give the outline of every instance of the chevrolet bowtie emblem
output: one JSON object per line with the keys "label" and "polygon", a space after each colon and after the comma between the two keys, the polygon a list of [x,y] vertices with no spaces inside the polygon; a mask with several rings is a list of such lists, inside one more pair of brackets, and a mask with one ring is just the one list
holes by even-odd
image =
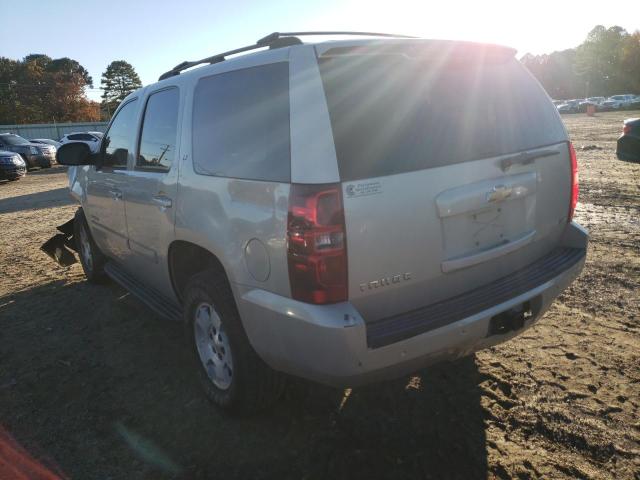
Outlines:
{"label": "chevrolet bowtie emblem", "polygon": [[487,202],[491,203],[494,202],[499,202],[503,201],[507,198],[512,194],[513,189],[504,185],[499,185],[494,187],[491,191],[487,193]]}

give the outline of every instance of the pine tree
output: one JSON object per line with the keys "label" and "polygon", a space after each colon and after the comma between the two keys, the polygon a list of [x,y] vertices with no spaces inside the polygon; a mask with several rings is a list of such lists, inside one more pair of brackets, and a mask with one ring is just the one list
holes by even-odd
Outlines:
{"label": "pine tree", "polygon": [[109,117],[120,103],[128,94],[142,86],[140,79],[132,65],[123,60],[117,60],[110,63],[102,76],[101,83],[103,89],[102,102],[103,110]]}

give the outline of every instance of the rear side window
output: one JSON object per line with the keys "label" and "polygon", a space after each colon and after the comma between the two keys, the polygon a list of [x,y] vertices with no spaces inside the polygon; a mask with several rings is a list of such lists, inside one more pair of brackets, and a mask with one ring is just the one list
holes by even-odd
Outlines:
{"label": "rear side window", "polygon": [[137,167],[162,171],[168,171],[175,158],[176,152],[177,127],[178,119],[179,93],[177,88],[173,88],[154,93],[148,98],[144,116],[138,158],[136,163]]}
{"label": "rear side window", "polygon": [[288,63],[281,62],[225,73],[200,79],[195,89],[193,111],[193,158],[195,171],[200,174],[269,181],[288,182],[290,178],[289,90],[289,74]]}
{"label": "rear side window", "polygon": [[319,64],[330,116],[341,178],[346,181],[402,173],[521,151],[566,140],[564,130],[553,105],[542,89],[514,58],[480,62],[445,61],[397,55],[342,55],[320,58]]}

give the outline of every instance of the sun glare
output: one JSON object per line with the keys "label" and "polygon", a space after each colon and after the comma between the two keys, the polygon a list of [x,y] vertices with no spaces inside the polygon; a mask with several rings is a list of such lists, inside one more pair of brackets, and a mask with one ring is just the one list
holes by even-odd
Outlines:
{"label": "sun glare", "polygon": [[[427,38],[477,41],[505,45],[517,48],[519,56],[528,52],[539,54],[574,47],[583,41],[589,31],[597,24],[612,25],[620,22],[620,18],[609,18],[606,9],[597,8],[594,1],[564,1],[540,0],[534,3],[494,0],[472,1],[432,1],[398,0],[391,2],[366,2],[362,0],[351,0],[340,4],[341,15],[336,19],[335,10],[327,9],[327,14],[318,16],[313,24],[324,30],[329,25],[349,30],[366,30],[409,34]],[[631,24],[622,26],[632,31],[640,26]],[[636,18],[640,18],[640,6],[632,6],[637,12]],[[564,22],[563,18],[572,20]]]}

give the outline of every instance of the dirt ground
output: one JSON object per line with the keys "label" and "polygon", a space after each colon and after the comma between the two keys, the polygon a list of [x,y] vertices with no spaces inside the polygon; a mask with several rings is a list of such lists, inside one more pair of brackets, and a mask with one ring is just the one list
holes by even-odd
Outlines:
{"label": "dirt ground", "polygon": [[[0,185],[0,423],[28,452],[65,477],[74,479],[253,478],[336,479],[359,478],[435,479],[530,478],[640,479],[640,164],[617,161],[613,151],[624,117],[640,116],[640,112],[565,116],[579,159],[581,196],[576,218],[592,232],[587,264],[580,278],[566,291],[537,326],[512,341],[456,363],[436,366],[395,382],[343,391],[295,381],[275,409],[249,419],[232,419],[220,413],[207,402],[190,368],[190,358],[183,345],[181,326],[161,320],[116,285],[92,286],[86,283],[78,265],[65,269],[55,266],[38,248],[76,210],[65,189],[66,177],[62,168],[30,173],[25,180]],[[591,144],[602,149],[580,150]]]}

